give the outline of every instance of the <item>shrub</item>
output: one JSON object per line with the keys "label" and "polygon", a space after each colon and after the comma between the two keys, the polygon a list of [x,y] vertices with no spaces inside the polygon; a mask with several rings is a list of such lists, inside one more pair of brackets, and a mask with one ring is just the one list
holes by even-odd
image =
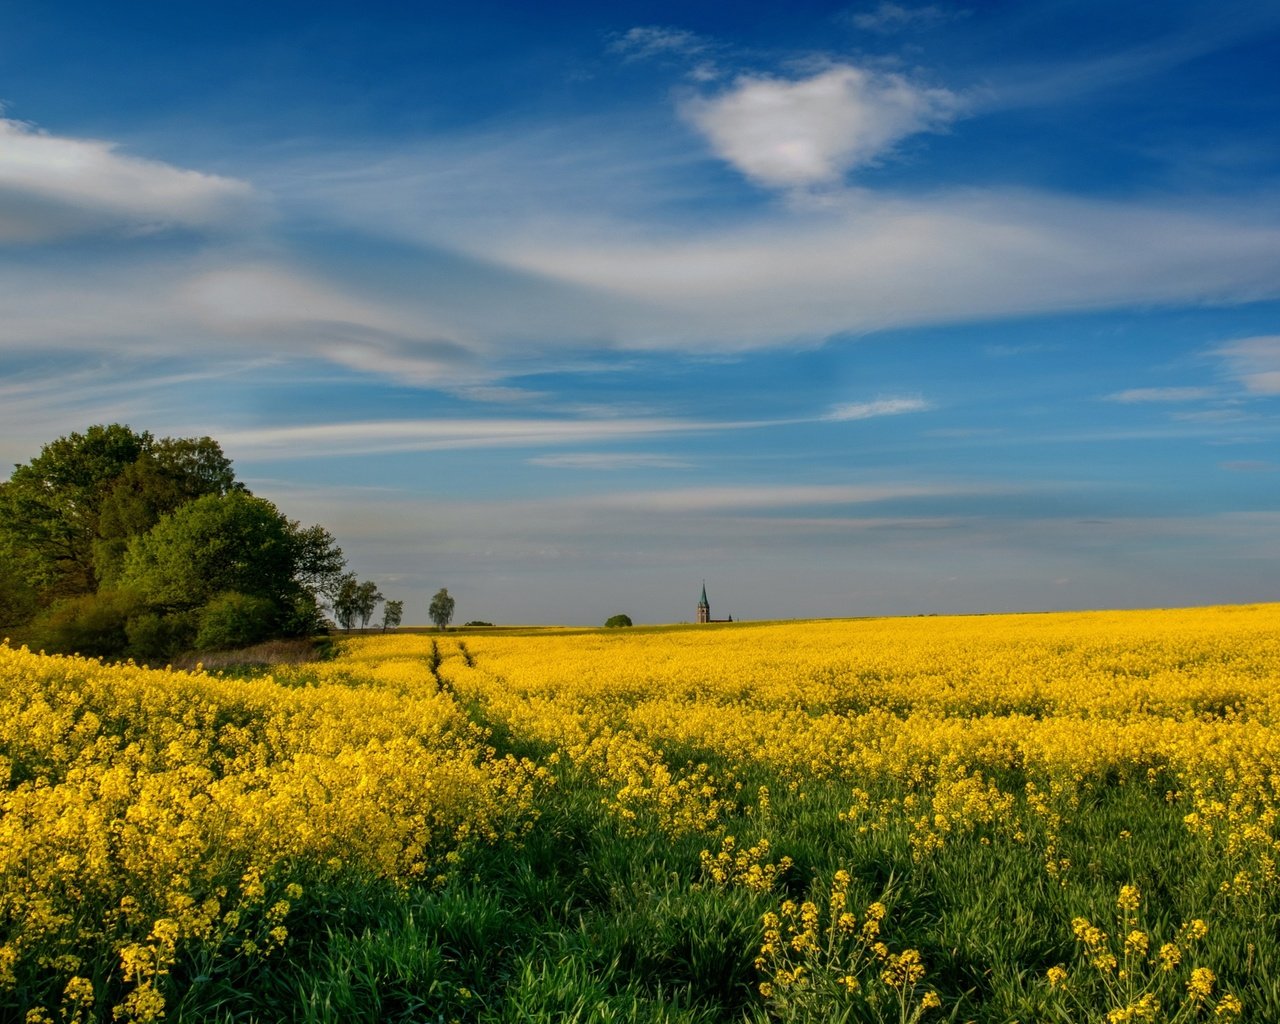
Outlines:
{"label": "shrub", "polygon": [[129,646],[127,622],[140,608],[141,602],[137,595],[129,591],[101,591],[95,594],[69,598],[58,602],[37,620],[33,632],[38,644],[51,653],[78,654],[113,658],[125,656]]}
{"label": "shrub", "polygon": [[153,613],[144,613],[130,618],[126,626],[129,654],[136,659],[153,662],[170,659],[193,645],[197,629],[197,616],[193,613],[172,613],[165,615]]}
{"label": "shrub", "polygon": [[244,647],[263,641],[273,634],[278,616],[277,606],[269,599],[229,591],[215,597],[199,612],[199,628],[195,638],[195,646],[201,650],[216,650]]}
{"label": "shrub", "polygon": [[624,627],[629,627],[633,625],[631,618],[625,614],[618,614],[610,617],[605,621],[605,626],[609,628]]}

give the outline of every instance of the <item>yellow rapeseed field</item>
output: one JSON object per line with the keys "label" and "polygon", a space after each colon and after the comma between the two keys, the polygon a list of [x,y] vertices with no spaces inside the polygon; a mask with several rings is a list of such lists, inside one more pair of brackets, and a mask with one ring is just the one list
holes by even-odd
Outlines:
{"label": "yellow rapeseed field", "polygon": [[[814,993],[863,998],[878,986],[899,1000],[902,1020],[917,1019],[940,1004],[917,950],[880,941],[886,906],[850,892],[847,873],[827,877],[809,902],[785,899],[788,836],[774,833],[774,804],[813,801],[812,813],[850,834],[899,835],[912,864],[927,865],[956,845],[1033,850],[1044,883],[1069,895],[1091,852],[1067,849],[1062,833],[1101,793],[1123,788],[1136,806],[1173,814],[1196,852],[1196,877],[1207,881],[1197,917],[1149,921],[1138,885],[1113,889],[1112,921],[1076,914],[1071,929],[1079,954],[1041,975],[1047,1019],[1165,1020],[1237,1016],[1242,1004],[1196,956],[1196,945],[1219,918],[1264,913],[1276,893],[1280,791],[1280,604],[1183,610],[838,621],[629,630],[369,636],[345,641],[342,657],[248,681],[40,655],[0,645],[0,923],[0,990],[62,993],[32,1010],[32,1020],[86,1019],[108,994],[115,1019],[152,1020],[164,1012],[168,974],[182,956],[207,962],[287,955],[291,911],[312,887],[359,876],[402,886],[446,886],[480,847],[519,843],[538,825],[540,809],[563,786],[590,786],[617,832],[702,840],[698,885],[773,901],[763,920],[756,962],[762,1003],[779,1019],[795,1019]],[[1137,818],[1117,831],[1117,843],[1147,826]]]}

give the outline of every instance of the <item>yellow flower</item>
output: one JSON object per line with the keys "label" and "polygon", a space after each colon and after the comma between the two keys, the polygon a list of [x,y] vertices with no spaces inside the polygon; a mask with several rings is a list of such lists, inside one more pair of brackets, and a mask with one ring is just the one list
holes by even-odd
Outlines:
{"label": "yellow flower", "polygon": [[1213,987],[1216,981],[1216,977],[1213,971],[1206,967],[1198,967],[1193,970],[1187,985],[1188,993],[1198,1002],[1204,1002],[1212,993]]}

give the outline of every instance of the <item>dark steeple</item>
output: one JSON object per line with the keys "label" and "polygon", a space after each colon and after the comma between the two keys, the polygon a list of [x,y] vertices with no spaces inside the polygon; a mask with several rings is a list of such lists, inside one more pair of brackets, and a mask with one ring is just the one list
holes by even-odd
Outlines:
{"label": "dark steeple", "polygon": [[702,586],[701,596],[697,606],[697,617],[696,621],[699,623],[705,623],[710,621],[710,614],[709,603],[706,592],[704,579]]}

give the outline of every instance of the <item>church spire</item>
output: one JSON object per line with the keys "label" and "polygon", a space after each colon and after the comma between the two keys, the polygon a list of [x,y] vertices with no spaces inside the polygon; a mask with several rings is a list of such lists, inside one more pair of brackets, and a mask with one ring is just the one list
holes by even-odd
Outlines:
{"label": "church spire", "polygon": [[705,583],[703,579],[701,596],[697,608],[697,617],[696,621],[699,623],[705,623],[710,621],[710,614],[709,603],[706,592]]}

